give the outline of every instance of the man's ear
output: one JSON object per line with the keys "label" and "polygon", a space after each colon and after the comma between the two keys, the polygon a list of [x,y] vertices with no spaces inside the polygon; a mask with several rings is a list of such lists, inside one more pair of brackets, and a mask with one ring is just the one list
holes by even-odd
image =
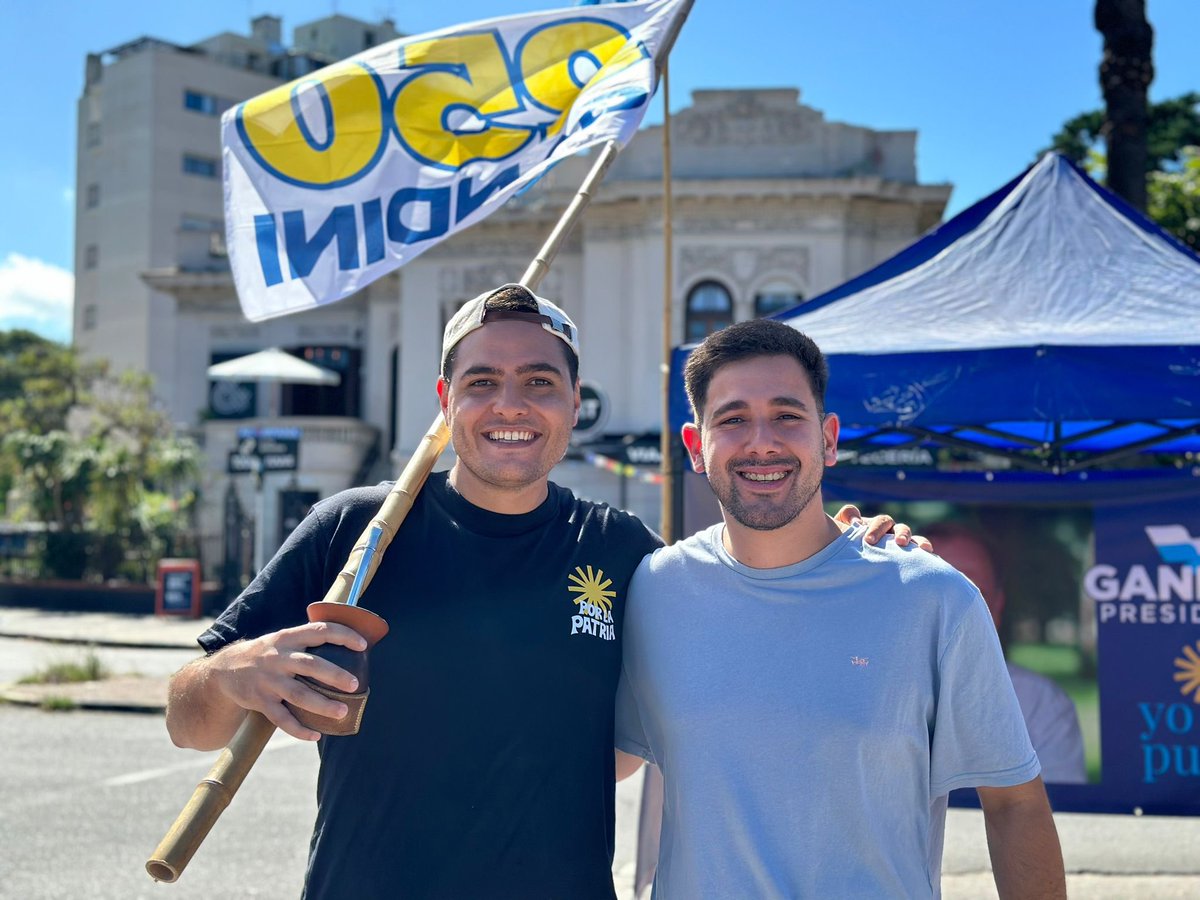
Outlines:
{"label": "man's ear", "polygon": [[705,473],[702,451],[702,443],[700,429],[695,423],[686,423],[683,427],[681,433],[683,444],[689,455],[694,470],[698,473]]}
{"label": "man's ear", "polygon": [[578,423],[581,407],[581,385],[580,380],[576,379],[574,390],[574,400],[573,429]]}
{"label": "man's ear", "polygon": [[444,418],[448,423],[448,415],[447,411],[449,387],[446,381],[445,377],[439,377],[436,384],[436,388],[439,399],[439,405]]}
{"label": "man's ear", "polygon": [[824,466],[829,467],[835,466],[837,459],[837,443],[840,432],[840,421],[835,413],[827,413],[822,423],[822,431],[824,439]]}

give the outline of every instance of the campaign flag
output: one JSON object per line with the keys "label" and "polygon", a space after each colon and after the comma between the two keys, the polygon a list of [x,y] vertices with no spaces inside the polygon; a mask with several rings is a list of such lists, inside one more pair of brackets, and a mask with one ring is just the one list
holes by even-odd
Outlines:
{"label": "campaign flag", "polygon": [[611,139],[624,144],[636,131],[656,86],[656,56],[676,30],[688,0],[644,0],[582,10],[577,8],[487,20],[391,42],[315,72],[231,108],[222,119],[227,246],[235,284],[246,317],[259,321],[339,300],[404,264],[451,234],[483,218],[561,159]]}

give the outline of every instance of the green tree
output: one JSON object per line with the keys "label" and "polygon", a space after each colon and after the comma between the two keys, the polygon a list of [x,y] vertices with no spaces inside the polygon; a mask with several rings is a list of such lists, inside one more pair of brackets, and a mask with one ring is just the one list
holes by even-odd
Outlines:
{"label": "green tree", "polygon": [[1151,173],[1147,184],[1148,198],[1148,212],[1151,217],[1196,252],[1200,254],[1200,146],[1185,147],[1180,153],[1181,165],[1174,171],[1162,171]]}
{"label": "green tree", "polygon": [[86,399],[88,384],[105,375],[106,367],[103,363],[82,364],[69,346],[47,339],[28,330],[0,331],[0,426],[5,434],[16,429],[27,429],[40,433],[64,428],[68,411]]}
{"label": "green tree", "polygon": [[[1147,129],[1147,155],[1145,167],[1147,174],[1157,171],[1169,171],[1180,165],[1184,148],[1200,144],[1200,93],[1190,92],[1178,97],[1150,104]],[[1105,115],[1103,110],[1093,110],[1079,115],[1065,122],[1060,131],[1053,136],[1051,145],[1045,150],[1053,150],[1061,153],[1076,163],[1087,167],[1091,173],[1096,171],[1094,159],[1104,159],[1102,137]]]}
{"label": "green tree", "polygon": [[187,534],[199,464],[199,451],[190,440],[176,436],[165,413],[155,405],[150,377],[133,372],[111,377],[104,366],[81,362],[72,348],[17,333],[0,333],[0,427],[4,431],[0,484],[17,499],[5,509],[7,517],[42,522],[48,529],[42,557],[42,573],[59,577],[148,578],[158,557],[172,553],[181,534]]}
{"label": "green tree", "polygon": [[[1191,92],[1149,106],[1147,171],[1147,214],[1185,244],[1200,252],[1200,178],[1197,156],[1200,145],[1200,92]],[[1098,180],[1106,180],[1108,161],[1100,143],[1105,113],[1097,110],[1079,115],[1068,121],[1054,137],[1050,150],[1058,151],[1082,166]]]}

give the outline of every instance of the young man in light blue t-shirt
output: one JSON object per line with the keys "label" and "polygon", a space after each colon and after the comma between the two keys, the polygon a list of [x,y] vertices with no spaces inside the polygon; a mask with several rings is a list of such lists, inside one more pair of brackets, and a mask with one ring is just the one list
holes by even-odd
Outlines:
{"label": "young man in light blue t-shirt", "polygon": [[839,420],[823,411],[827,367],[813,341],[782,323],[759,320],[732,326],[707,338],[689,360],[685,379],[697,422],[684,427],[684,441],[697,471],[706,473],[721,505],[724,522],[644,559],[631,582],[624,628],[625,651],[616,722],[618,748],[659,764],[665,783],[664,817],[655,898],[937,897],[947,793],[953,788],[977,787],[985,817],[996,882],[1001,897],[1058,898],[1066,896],[1061,852],[1043,784],[987,608],[975,587],[937,557],[887,542],[874,547],[863,542],[861,527],[844,533],[822,512],[822,469],[835,463]]}

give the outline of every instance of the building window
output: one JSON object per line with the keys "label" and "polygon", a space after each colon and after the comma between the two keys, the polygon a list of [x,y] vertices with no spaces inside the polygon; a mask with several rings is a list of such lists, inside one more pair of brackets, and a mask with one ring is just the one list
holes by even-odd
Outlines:
{"label": "building window", "polygon": [[232,101],[222,97],[204,92],[186,89],[183,93],[183,106],[187,110],[210,116],[221,116],[229,107],[233,105]]}
{"label": "building window", "polygon": [[83,308],[82,323],[82,329],[86,331],[92,330],[96,327],[97,315],[97,308],[95,304],[88,304]]}
{"label": "building window", "polygon": [[185,89],[183,93],[183,105],[185,109],[207,115],[217,115],[217,98],[210,94]]}
{"label": "building window", "polygon": [[692,288],[687,297],[685,324],[685,338],[688,343],[701,341],[708,335],[732,323],[732,299],[728,290],[717,281],[704,281]]}
{"label": "building window", "polygon": [[754,303],[755,317],[763,317],[773,315],[798,305],[804,301],[804,295],[786,282],[776,281],[763,286],[755,296]]}
{"label": "building window", "polygon": [[[209,416],[216,419],[238,419],[254,417],[257,412],[257,383],[253,381],[239,382],[219,380],[209,380]],[[215,351],[210,354],[210,364],[215,364],[239,357],[250,351]]]}
{"label": "building window", "polygon": [[364,31],[363,49],[371,49],[375,44],[375,32],[370,30]]}
{"label": "building window", "polygon": [[99,122],[92,122],[87,124],[85,131],[85,144],[88,148],[99,146],[101,142],[101,126]]}
{"label": "building window", "polygon": [[99,206],[100,189],[98,184],[91,184],[86,187],[85,198],[86,208],[91,209]]}
{"label": "building window", "polygon": [[223,231],[224,225],[222,220],[204,216],[200,216],[188,214],[184,214],[181,218],[180,230],[185,231],[202,231],[206,232]]}
{"label": "building window", "polygon": [[341,380],[338,385],[316,385],[284,384],[281,391],[281,414],[285,416],[340,416],[357,417],[360,413],[361,378],[361,349],[343,346],[305,346],[294,348],[288,348],[288,352],[316,365],[339,373]]}
{"label": "building window", "polygon": [[90,244],[85,247],[84,256],[84,269],[96,269],[98,262],[98,246],[94,244]]}
{"label": "building window", "polygon": [[217,178],[219,166],[217,160],[210,158],[196,156],[186,153],[183,158],[183,173],[209,178]]}

